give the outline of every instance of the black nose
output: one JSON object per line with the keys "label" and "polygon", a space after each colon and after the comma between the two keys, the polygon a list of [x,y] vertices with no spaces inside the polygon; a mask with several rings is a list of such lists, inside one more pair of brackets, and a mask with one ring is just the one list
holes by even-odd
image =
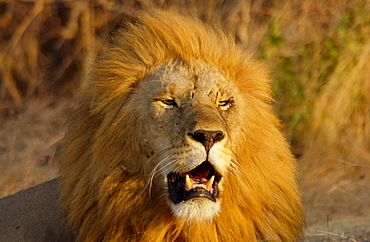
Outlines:
{"label": "black nose", "polygon": [[198,130],[193,133],[189,133],[188,135],[194,140],[199,142],[202,143],[208,153],[210,149],[214,144],[215,143],[222,140],[224,137],[224,133],[221,131],[210,131],[202,130]]}

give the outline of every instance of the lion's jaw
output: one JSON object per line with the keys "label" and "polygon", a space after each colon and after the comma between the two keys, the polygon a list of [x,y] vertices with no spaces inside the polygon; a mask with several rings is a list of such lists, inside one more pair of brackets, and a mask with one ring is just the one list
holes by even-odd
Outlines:
{"label": "lion's jaw", "polygon": [[160,175],[163,179],[153,179],[154,183],[162,180],[163,184],[153,184],[153,187],[164,187],[167,192],[167,202],[175,218],[187,222],[201,222],[210,221],[220,212],[223,187],[223,181],[231,162],[230,136],[232,127],[228,124],[239,121],[236,114],[238,108],[234,106],[234,101],[237,97],[231,83],[221,74],[212,67],[208,66],[200,70],[196,70],[192,73],[182,64],[177,63],[164,66],[137,87],[136,91],[141,100],[135,100],[142,102],[142,97],[147,96],[145,109],[151,112],[144,118],[146,126],[139,128],[152,139],[146,138],[145,150],[150,150],[148,163],[152,169],[151,178]]}

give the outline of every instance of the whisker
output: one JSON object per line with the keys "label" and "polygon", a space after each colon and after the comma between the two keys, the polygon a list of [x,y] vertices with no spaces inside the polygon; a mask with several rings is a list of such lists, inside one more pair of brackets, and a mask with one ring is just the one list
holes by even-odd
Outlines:
{"label": "whisker", "polygon": [[159,167],[165,162],[169,160],[174,155],[169,155],[163,159],[154,167],[149,176],[148,182],[147,183],[143,190],[145,190],[149,185],[149,199],[151,196],[151,192],[152,188],[153,180],[160,172],[161,171],[168,166],[172,164],[170,163],[169,163],[159,169],[157,168]]}
{"label": "whisker", "polygon": [[161,151],[157,154],[154,155],[147,160],[144,167],[144,170],[146,170],[146,169],[149,164],[149,162],[155,158],[158,158],[164,154],[164,153],[173,148],[174,147],[171,147],[167,148]]}
{"label": "whisker", "polygon": [[245,169],[239,164],[237,159],[235,158],[237,157],[232,156],[232,160],[230,162],[230,166],[229,168],[231,173],[234,173],[238,181],[239,186],[235,186],[239,189],[238,190],[236,195],[240,193],[240,188],[246,181],[242,178],[247,176],[247,173]]}
{"label": "whisker", "polygon": [[166,161],[172,157],[174,156],[168,156],[162,160],[153,170],[150,175],[150,179],[149,179],[151,183],[155,176],[157,176],[162,171],[169,166],[173,164],[169,163],[163,166],[158,169],[159,166]]}
{"label": "whisker", "polygon": [[231,165],[230,167],[240,175],[239,177],[242,176],[247,176],[248,173],[247,172],[244,167],[239,164],[237,159],[234,157],[232,157],[232,159],[230,163]]}

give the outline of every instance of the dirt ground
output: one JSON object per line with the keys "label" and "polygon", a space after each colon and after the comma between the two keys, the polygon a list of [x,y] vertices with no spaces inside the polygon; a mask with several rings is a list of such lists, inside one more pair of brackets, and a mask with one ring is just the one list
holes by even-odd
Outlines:
{"label": "dirt ground", "polygon": [[[0,119],[0,198],[51,179],[58,176],[57,166],[53,160],[57,145],[64,135],[64,123],[72,108],[73,100],[64,100],[54,101],[50,100],[41,102],[35,101],[27,103],[23,109],[13,109],[9,108],[2,112]],[[312,174],[312,179],[299,179],[306,212],[306,223],[305,238],[301,241],[370,241],[370,181],[365,179],[344,179],[340,182],[330,182],[331,178],[338,181],[338,177],[334,176],[339,170],[344,174],[349,173],[362,174],[370,171],[369,167],[338,166],[339,168],[324,175],[316,174],[314,168],[308,171]],[[305,177],[301,174],[307,171],[306,164],[316,157],[308,157],[303,154],[298,161],[301,177]]]}
{"label": "dirt ground", "polygon": [[348,180],[331,185],[319,178],[314,178],[309,182],[305,181],[301,183],[301,189],[302,197],[305,207],[307,227],[305,233],[306,237],[304,241],[370,241],[370,211],[369,207],[370,201],[370,196],[369,181],[356,182],[352,182]]}

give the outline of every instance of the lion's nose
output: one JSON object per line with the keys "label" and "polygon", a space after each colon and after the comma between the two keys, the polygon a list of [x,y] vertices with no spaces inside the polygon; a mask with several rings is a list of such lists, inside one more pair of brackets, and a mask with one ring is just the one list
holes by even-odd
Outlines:
{"label": "lion's nose", "polygon": [[210,149],[214,144],[215,143],[222,140],[224,137],[225,136],[223,132],[221,131],[210,131],[202,130],[198,130],[193,133],[189,133],[188,135],[194,140],[198,142],[202,143],[208,153]]}

